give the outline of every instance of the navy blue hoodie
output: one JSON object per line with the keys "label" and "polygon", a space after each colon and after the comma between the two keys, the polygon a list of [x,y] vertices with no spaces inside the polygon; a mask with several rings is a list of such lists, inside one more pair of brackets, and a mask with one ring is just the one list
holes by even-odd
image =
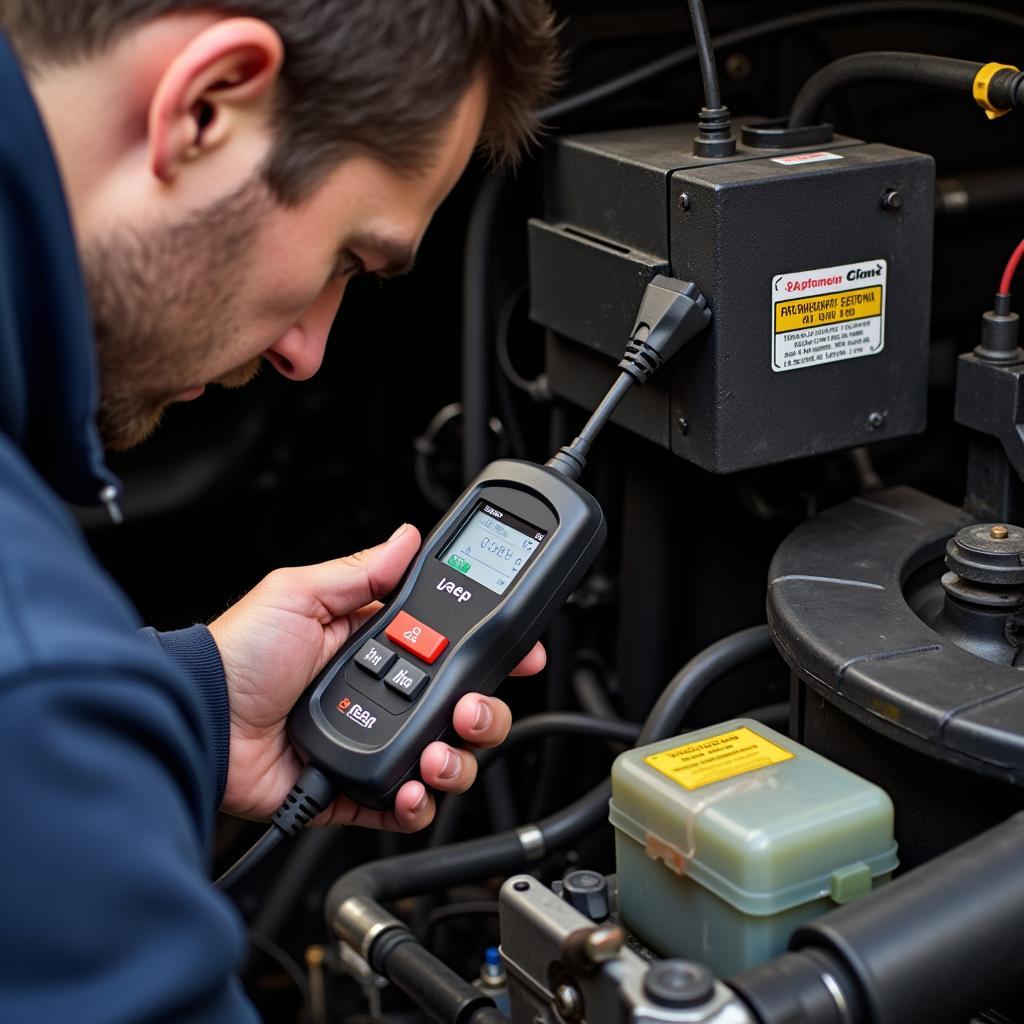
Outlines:
{"label": "navy blue hoodie", "polygon": [[105,468],[95,425],[97,394],[94,342],[72,230],[54,157],[28,87],[6,42],[0,37],[0,809],[0,1021],[4,1024],[141,1024],[148,1021],[249,1022],[257,1017],[233,975],[245,949],[241,922],[229,902],[207,882],[209,835],[226,776],[228,722],[223,670],[206,627],[146,637],[129,601],[94,560],[64,502],[93,503],[116,483]]}

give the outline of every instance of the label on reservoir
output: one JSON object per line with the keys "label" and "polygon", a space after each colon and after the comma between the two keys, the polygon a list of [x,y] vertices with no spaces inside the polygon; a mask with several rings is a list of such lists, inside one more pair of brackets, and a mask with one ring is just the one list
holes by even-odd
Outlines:
{"label": "label on reservoir", "polygon": [[686,789],[690,790],[795,758],[794,754],[765,739],[746,726],[733,731],[660,752],[646,757],[645,762]]}
{"label": "label on reservoir", "polygon": [[884,259],[774,276],[772,280],[772,370],[781,372],[877,354],[884,348],[884,328],[887,263]]}

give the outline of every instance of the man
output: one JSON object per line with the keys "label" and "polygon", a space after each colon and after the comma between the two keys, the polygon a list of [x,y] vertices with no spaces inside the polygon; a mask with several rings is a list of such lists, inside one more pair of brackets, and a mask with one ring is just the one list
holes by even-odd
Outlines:
{"label": "man", "polygon": [[[108,447],[125,448],[145,438],[170,402],[196,398],[211,383],[240,386],[264,359],[288,378],[303,380],[316,372],[346,283],[357,273],[392,274],[408,268],[433,212],[460,176],[479,140],[497,158],[511,158],[531,132],[531,110],[553,81],[553,26],[545,0],[0,0],[0,22],[18,58],[0,41],[0,789],[7,817],[0,842],[3,907],[0,930],[0,1021],[243,1021],[255,1016],[231,975],[243,952],[242,925],[230,904],[204,877],[214,810],[263,819],[277,808],[300,770],[283,728],[287,713],[308,682],[397,581],[420,544],[416,529],[403,525],[387,542],[352,558],[274,573],[210,626],[140,636],[134,610],[93,560],[61,501],[115,503],[118,488],[104,465],[96,426]],[[431,821],[434,798],[421,782],[408,782],[387,814],[337,800],[323,820],[411,831]],[[456,707],[454,727],[470,745],[493,746],[508,732],[509,712],[499,700],[473,695]],[[421,776],[432,788],[458,793],[474,781],[471,753],[435,742],[421,756]],[[544,662],[538,647],[518,669],[535,673]]]}

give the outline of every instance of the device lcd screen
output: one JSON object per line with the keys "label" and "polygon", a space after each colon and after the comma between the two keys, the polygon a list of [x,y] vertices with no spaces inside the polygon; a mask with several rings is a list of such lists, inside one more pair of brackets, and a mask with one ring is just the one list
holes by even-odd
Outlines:
{"label": "device lcd screen", "polygon": [[482,502],[439,557],[445,565],[499,594],[503,594],[509,585],[544,540],[546,533],[504,511]]}

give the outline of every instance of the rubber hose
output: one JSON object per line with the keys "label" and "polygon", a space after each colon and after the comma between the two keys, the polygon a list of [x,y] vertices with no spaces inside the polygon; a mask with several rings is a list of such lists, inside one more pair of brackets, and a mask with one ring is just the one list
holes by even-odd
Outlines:
{"label": "rubber hose", "polygon": [[811,76],[799,91],[792,106],[788,123],[790,128],[810,126],[820,123],[822,109],[836,93],[852,85],[905,82],[961,93],[971,99],[974,80],[983,65],[979,63],[929,55],[891,51],[877,51],[850,55],[830,63]]}

